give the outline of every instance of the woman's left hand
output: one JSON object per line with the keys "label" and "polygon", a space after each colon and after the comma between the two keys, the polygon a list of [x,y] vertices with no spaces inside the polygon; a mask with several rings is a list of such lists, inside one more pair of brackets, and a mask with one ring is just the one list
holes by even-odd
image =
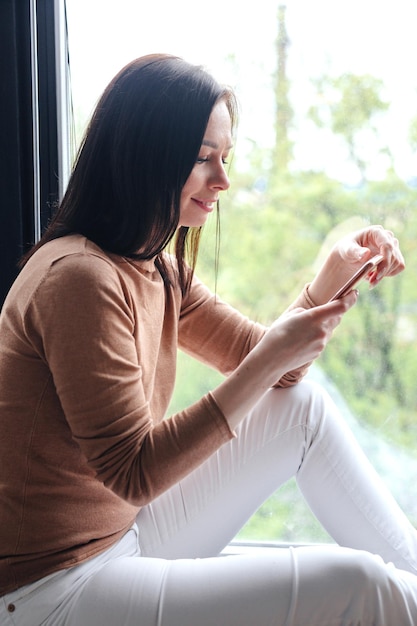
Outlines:
{"label": "woman's left hand", "polygon": [[405,264],[403,256],[400,249],[398,240],[392,232],[378,225],[362,229],[351,234],[345,237],[338,242],[335,247],[343,261],[352,268],[352,274],[362,264],[377,254],[382,254],[383,259],[379,264],[376,272],[372,279],[372,287],[381,281],[384,276],[393,276],[404,270]]}
{"label": "woman's left hand", "polygon": [[405,267],[404,259],[400,249],[398,240],[392,232],[379,225],[374,225],[356,231],[340,239],[333,247],[321,268],[309,287],[309,294],[313,302],[317,305],[323,304],[329,300],[348,279],[367,261],[374,255],[379,254],[383,255],[383,260],[378,264],[376,272],[372,273],[368,278],[372,287],[376,286],[385,276],[393,276],[401,272]]}

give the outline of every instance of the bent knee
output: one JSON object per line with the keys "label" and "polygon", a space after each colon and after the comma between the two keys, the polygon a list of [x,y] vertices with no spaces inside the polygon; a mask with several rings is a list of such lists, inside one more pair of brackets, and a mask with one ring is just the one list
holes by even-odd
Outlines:
{"label": "bent knee", "polygon": [[368,596],[375,591],[378,592],[388,586],[389,576],[389,568],[380,557],[365,551],[357,550],[349,550],[340,567],[344,581],[354,594],[360,592]]}
{"label": "bent knee", "polygon": [[312,548],[297,550],[297,558],[301,585],[305,579],[308,588],[318,592],[325,589],[329,596],[334,598],[338,597],[340,602],[348,606],[364,597],[369,599],[374,593],[378,596],[383,591],[389,587],[389,581],[391,570],[390,566],[386,565],[381,558],[365,551],[333,546],[318,546]]}
{"label": "bent knee", "polygon": [[387,564],[379,557],[363,551],[334,547],[321,547],[310,551],[302,549],[297,557],[298,564],[297,568],[298,574],[297,595],[293,603],[296,607],[295,616],[300,623],[307,623],[312,611],[315,619],[310,619],[310,623],[324,623],[331,617],[332,623],[368,626],[379,624],[410,626],[417,624],[417,578],[411,582],[403,577],[404,573]]}

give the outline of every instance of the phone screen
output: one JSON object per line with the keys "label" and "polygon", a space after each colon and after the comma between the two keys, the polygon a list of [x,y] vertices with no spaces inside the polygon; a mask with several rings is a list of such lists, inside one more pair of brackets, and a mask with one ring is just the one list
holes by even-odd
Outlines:
{"label": "phone screen", "polygon": [[360,281],[371,273],[382,260],[383,256],[378,254],[371,258],[343,285],[329,301],[333,301],[338,299],[342,297],[351,291]]}

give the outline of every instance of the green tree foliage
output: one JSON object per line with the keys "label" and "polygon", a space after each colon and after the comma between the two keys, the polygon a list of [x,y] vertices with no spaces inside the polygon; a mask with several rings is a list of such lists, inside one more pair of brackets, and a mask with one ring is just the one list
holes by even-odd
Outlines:
{"label": "green tree foliage", "polygon": [[289,82],[287,78],[287,53],[289,41],[285,20],[286,8],[283,4],[278,7],[278,35],[276,44],[277,48],[277,53],[278,65],[276,73],[274,89],[275,91],[276,115],[275,120],[275,137],[276,135],[274,160],[279,172],[286,171],[292,155],[292,143],[289,138],[289,131],[291,127],[293,118],[293,111],[289,96]]}
{"label": "green tree foliage", "polygon": [[409,137],[410,144],[413,150],[417,152],[417,115],[411,122],[410,124]]}
{"label": "green tree foliage", "polygon": [[374,123],[376,117],[387,110],[390,105],[380,96],[383,86],[382,81],[370,75],[358,75],[346,73],[335,78],[323,77],[315,81],[319,103],[310,108],[310,117],[318,126],[330,128],[334,134],[341,136],[345,141],[352,161],[356,164],[363,180],[366,180],[367,161],[362,152],[362,146],[369,143],[369,134],[377,135],[377,128]]}
{"label": "green tree foliage", "polygon": [[[413,326],[410,317],[417,294],[415,287],[415,250],[417,192],[398,177],[392,164],[383,181],[370,181],[367,176],[367,163],[360,158],[360,134],[368,130],[376,134],[375,118],[388,109],[389,104],[381,99],[382,81],[369,76],[346,75],[333,79],[325,78],[317,82],[326,105],[311,108],[310,114],[321,128],[326,124],[345,139],[351,157],[362,174],[362,185],[353,191],[356,204],[355,213],[367,223],[381,224],[393,230],[399,238],[408,263],[408,272],[386,282],[370,293],[363,292],[358,304],[337,334],[337,338],[321,358],[322,366],[342,387],[352,409],[373,427],[383,428],[384,435],[411,447],[415,440],[409,434],[416,434],[416,399],[414,387],[406,385],[403,357],[407,353],[412,376],[417,374],[417,357],[412,334],[406,332],[405,327]],[[383,146],[379,149],[390,155],[389,146]]]}

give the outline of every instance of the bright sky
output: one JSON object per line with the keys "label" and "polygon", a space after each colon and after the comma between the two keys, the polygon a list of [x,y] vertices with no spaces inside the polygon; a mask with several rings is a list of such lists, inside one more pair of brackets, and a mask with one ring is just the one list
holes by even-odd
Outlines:
{"label": "bright sky", "polygon": [[[413,0],[305,0],[258,0],[254,4],[238,0],[211,0],[207,4],[189,0],[67,0],[73,97],[76,113],[83,119],[88,117],[97,99],[108,82],[123,65],[136,57],[152,52],[169,52],[182,56],[187,60],[205,65],[219,81],[231,84],[237,91],[242,109],[238,143],[244,149],[246,137],[265,148],[273,144],[273,101],[270,85],[276,62],[275,46],[278,4],[287,4],[287,28],[290,41],[288,71],[291,82],[291,100],[296,112],[294,135],[296,164],[299,168],[324,169],[331,175],[347,182],[355,182],[356,171],[348,162],[344,148],[339,142],[320,133],[303,116],[312,102],[311,79],[326,73],[337,75],[344,72],[369,73],[383,80],[386,87],[384,97],[391,102],[390,112],[381,128],[381,143],[389,145],[395,157],[398,173],[405,178],[417,177],[417,155],[412,155],[407,145],[408,126],[412,117],[417,115],[417,38],[415,32],[417,21],[417,2]],[[375,158],[374,176],[382,175],[387,161]]]}

